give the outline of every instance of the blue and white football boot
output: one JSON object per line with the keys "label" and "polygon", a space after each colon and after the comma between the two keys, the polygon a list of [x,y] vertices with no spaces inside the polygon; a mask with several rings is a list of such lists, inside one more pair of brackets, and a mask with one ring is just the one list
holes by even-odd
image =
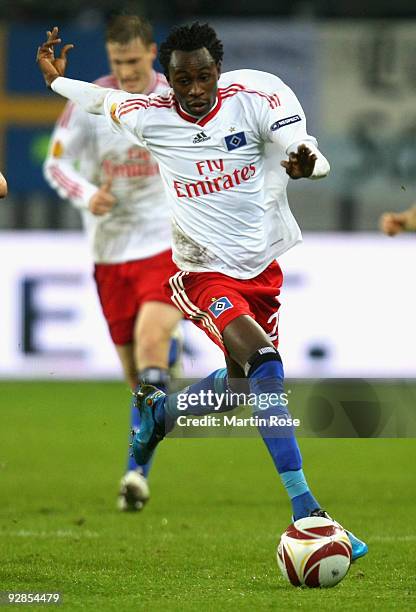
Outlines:
{"label": "blue and white football boot", "polygon": [[[352,553],[351,560],[353,562],[360,558],[364,556],[368,553],[368,545],[363,541],[362,541],[349,531],[344,528],[338,523],[336,523],[342,527],[347,535],[350,541],[352,549]],[[335,520],[330,517],[326,511],[321,509],[318,509],[311,512],[310,516],[316,516],[326,518],[332,521]]]}

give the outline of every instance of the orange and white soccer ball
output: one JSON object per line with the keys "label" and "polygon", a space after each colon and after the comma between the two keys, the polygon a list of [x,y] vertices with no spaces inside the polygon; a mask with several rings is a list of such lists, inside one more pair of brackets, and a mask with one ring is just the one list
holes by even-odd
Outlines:
{"label": "orange and white soccer ball", "polygon": [[350,541],[344,529],[337,523],[327,518],[319,517],[307,517],[299,520],[290,525],[282,535],[277,551],[277,559],[278,565],[284,577],[294,586],[323,587],[332,587],[341,581],[347,573],[351,564],[351,556],[352,552]]}

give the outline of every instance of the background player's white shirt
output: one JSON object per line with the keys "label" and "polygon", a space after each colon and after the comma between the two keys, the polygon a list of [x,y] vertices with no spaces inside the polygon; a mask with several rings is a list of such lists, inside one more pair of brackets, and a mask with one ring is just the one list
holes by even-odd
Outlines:
{"label": "background player's white shirt", "polygon": [[[64,198],[68,199],[80,209],[94,260],[101,263],[114,263],[146,258],[170,248],[171,244],[170,208],[156,162],[146,148],[126,140],[125,136],[110,129],[104,116],[87,114],[79,105],[69,102],[54,129],[44,169],[45,177],[51,186]],[[111,192],[118,201],[111,212],[101,216],[93,215],[88,209],[89,198],[112,176]],[[166,91],[167,83],[163,75],[154,72],[149,92]],[[118,89],[117,80],[111,76],[97,80],[98,85]]]}

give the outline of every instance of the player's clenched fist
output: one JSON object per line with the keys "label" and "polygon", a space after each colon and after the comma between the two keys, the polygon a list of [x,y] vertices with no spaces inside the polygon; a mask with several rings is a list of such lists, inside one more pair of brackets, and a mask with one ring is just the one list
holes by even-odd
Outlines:
{"label": "player's clenched fist", "polygon": [[393,236],[405,230],[405,221],[403,213],[384,213],[380,219],[380,228],[386,235]]}
{"label": "player's clenched fist", "polygon": [[4,198],[7,194],[7,183],[5,178],[1,172],[0,173],[0,198]]}
{"label": "player's clenched fist", "polygon": [[59,58],[55,58],[54,47],[62,42],[58,35],[58,27],[55,26],[51,31],[47,31],[47,40],[38,48],[36,60],[43,75],[46,84],[49,88],[51,84],[58,76],[64,76],[66,67],[68,51],[75,45],[67,44],[62,48]]}
{"label": "player's clenched fist", "polygon": [[387,212],[382,215],[379,222],[380,229],[387,235],[394,236],[404,231],[416,231],[416,206],[405,211],[397,213],[391,212]]}
{"label": "player's clenched fist", "polygon": [[281,165],[286,169],[286,173],[293,179],[306,178],[312,175],[317,157],[309,148],[304,145],[299,145],[296,153],[290,152],[288,161],[282,161]]}
{"label": "player's clenched fist", "polygon": [[108,181],[101,186],[98,190],[91,198],[89,202],[89,208],[90,212],[97,216],[101,216],[111,211],[116,203],[116,199],[111,192],[111,186],[112,182],[110,178]]}

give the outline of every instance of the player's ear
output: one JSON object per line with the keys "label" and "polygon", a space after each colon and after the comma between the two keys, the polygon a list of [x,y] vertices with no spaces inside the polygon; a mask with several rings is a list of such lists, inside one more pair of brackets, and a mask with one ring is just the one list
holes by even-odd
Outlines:
{"label": "player's ear", "polygon": [[149,51],[150,51],[152,55],[152,59],[155,60],[157,57],[158,52],[158,48],[156,43],[151,43],[149,46]]}
{"label": "player's ear", "polygon": [[218,74],[218,78],[219,78],[221,74],[222,64],[221,62],[217,62],[216,66]]}

